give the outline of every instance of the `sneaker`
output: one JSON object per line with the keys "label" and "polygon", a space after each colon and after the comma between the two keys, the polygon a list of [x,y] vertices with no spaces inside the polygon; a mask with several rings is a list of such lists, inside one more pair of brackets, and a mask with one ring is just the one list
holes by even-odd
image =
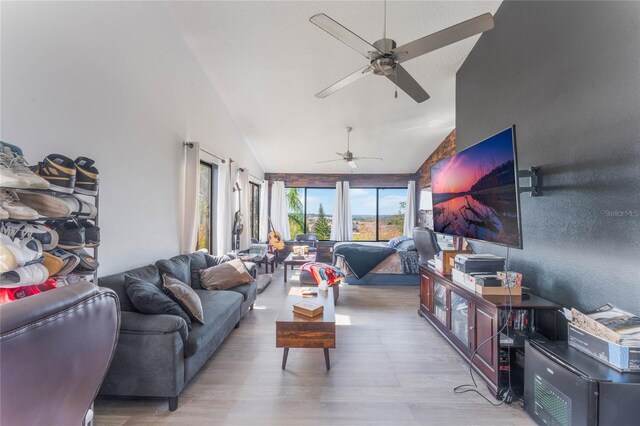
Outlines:
{"label": "sneaker", "polygon": [[28,182],[28,188],[35,189],[49,189],[49,182],[37,175],[30,169],[28,164],[22,155],[15,152],[8,146],[3,145],[0,153],[0,157],[3,163],[7,164],[8,166],[15,175],[22,178]]}
{"label": "sneaker", "polygon": [[22,222],[4,222],[0,224],[0,233],[10,237],[19,239],[34,238],[40,242],[43,250],[52,250],[57,246],[59,238],[57,233],[47,226]]}
{"label": "sneaker", "polygon": [[9,219],[10,216],[9,215],[8,211],[7,211],[3,208],[0,205],[0,220]]}
{"label": "sneaker", "polygon": [[68,195],[60,195],[58,198],[64,201],[69,207],[73,216],[76,216],[81,218],[94,219],[97,214],[97,208],[92,204],[80,199],[73,195]]}
{"label": "sneaker", "polygon": [[14,251],[10,248],[9,244],[12,244],[12,242],[9,238],[8,240],[2,239],[0,242],[0,273],[11,271],[19,266],[17,262],[16,256],[14,255]]}
{"label": "sneaker", "polygon": [[[80,262],[80,258],[74,254],[65,250],[59,248],[48,253],[51,256],[55,257],[61,261],[62,265],[55,275],[62,277],[66,276],[73,271]],[[45,257],[45,266],[47,261]]]}
{"label": "sneaker", "polygon": [[29,182],[25,179],[14,172],[10,166],[10,158],[9,160],[5,154],[0,157],[0,187],[5,188],[13,188],[20,189],[29,188]]}
{"label": "sneaker", "polygon": [[84,247],[85,237],[85,229],[74,219],[70,219],[65,221],[50,221],[45,223],[45,225],[49,226],[58,233],[59,238],[58,247],[66,249],[79,249]]}
{"label": "sneaker", "polygon": [[16,191],[16,193],[20,201],[25,205],[37,211],[41,216],[49,218],[61,218],[70,216],[72,212],[70,207],[64,200],[52,195],[40,192]]}
{"label": "sneaker", "polygon": [[35,210],[21,203],[15,192],[7,189],[2,189],[0,192],[0,205],[8,214],[10,219],[30,220],[34,220],[40,217],[39,213]]}
{"label": "sneaker", "polygon": [[7,152],[8,152],[13,155],[23,156],[23,152],[21,148],[16,145],[11,144],[3,141],[0,141],[0,151]]}
{"label": "sneaker", "polygon": [[53,276],[59,273],[62,268],[64,267],[65,263],[61,258],[45,251],[43,254],[43,265],[47,268],[49,272],[49,276]]}
{"label": "sneaker", "polygon": [[77,274],[93,274],[99,265],[97,261],[83,249],[75,251],[75,255],[79,257],[80,261],[76,268],[72,271]]}
{"label": "sneaker", "polygon": [[95,161],[86,157],[79,157],[75,160],[76,170],[76,180],[74,190],[74,192],[81,194],[94,196],[98,195],[99,173],[97,169],[94,165]]}
{"label": "sneaker", "polygon": [[33,171],[49,182],[51,190],[70,194],[73,193],[76,177],[76,166],[73,160],[60,154],[50,154],[41,162],[36,166],[32,167]]}
{"label": "sneaker", "polygon": [[6,235],[0,233],[0,245],[2,249],[2,253],[0,263],[0,270],[2,273],[20,266],[24,266],[28,264],[40,261],[42,254],[42,246],[39,241],[32,238],[28,238],[21,240],[17,238],[13,239]]}
{"label": "sneaker", "polygon": [[31,265],[23,266],[11,271],[0,274],[0,287],[5,288],[13,288],[43,283],[50,277],[47,269],[42,263],[36,263]]}
{"label": "sneaker", "polygon": [[81,220],[80,224],[85,230],[85,247],[97,247],[100,243],[100,228],[93,223],[87,220]]}

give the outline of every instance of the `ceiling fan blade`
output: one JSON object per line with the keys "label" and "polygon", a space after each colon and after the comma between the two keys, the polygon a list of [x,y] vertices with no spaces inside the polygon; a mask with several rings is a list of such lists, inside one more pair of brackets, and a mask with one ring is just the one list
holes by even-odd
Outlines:
{"label": "ceiling fan blade", "polygon": [[407,94],[417,102],[420,103],[427,100],[430,96],[426,92],[418,83],[401,65],[397,64],[395,67],[395,74],[387,74],[386,77],[400,88]]}
{"label": "ceiling fan blade", "polygon": [[342,161],[346,161],[345,160],[341,158],[339,159],[330,160],[320,161],[316,162],[316,164],[326,163]]}
{"label": "ceiling fan blade", "polygon": [[376,57],[382,54],[379,50],[357,35],[322,12],[313,16],[308,20],[314,24],[368,59],[373,59],[372,56]]}
{"label": "ceiling fan blade", "polygon": [[369,66],[364,66],[366,67],[361,68],[330,86],[315,95],[316,97],[320,98],[324,98],[337,91],[352,83],[366,75],[370,73],[370,69]]}
{"label": "ceiling fan blade", "polygon": [[494,27],[494,21],[493,17],[489,12],[476,17],[413,41],[396,48],[391,51],[401,63],[456,42],[475,35],[489,30]]}
{"label": "ceiling fan blade", "polygon": [[383,158],[379,157],[353,157],[352,160],[376,160],[383,161]]}

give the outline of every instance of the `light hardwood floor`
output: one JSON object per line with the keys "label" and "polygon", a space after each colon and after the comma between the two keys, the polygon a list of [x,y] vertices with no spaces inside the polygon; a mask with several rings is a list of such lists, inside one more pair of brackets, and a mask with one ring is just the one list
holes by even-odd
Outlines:
{"label": "light hardwood floor", "polygon": [[[493,407],[476,394],[454,395],[453,387],[470,382],[468,366],[418,313],[418,287],[378,287],[342,286],[336,310],[337,333],[337,348],[331,351],[331,370],[326,372],[322,349],[291,349],[286,370],[281,370],[282,349],[275,348],[275,320],[291,285],[298,286],[297,273],[284,285],[281,266],[270,285],[258,298],[254,309],[245,316],[239,329],[235,329],[180,396],[180,405],[177,411],[169,413],[166,399],[125,399],[101,398],[96,401],[95,425],[423,425],[528,425],[533,424],[519,405]],[[488,396],[486,389],[480,380],[480,390]]]}

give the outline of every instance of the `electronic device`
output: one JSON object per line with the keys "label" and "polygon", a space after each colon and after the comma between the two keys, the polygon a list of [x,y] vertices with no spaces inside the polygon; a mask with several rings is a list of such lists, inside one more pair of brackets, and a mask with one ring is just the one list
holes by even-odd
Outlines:
{"label": "electronic device", "polygon": [[515,125],[431,166],[434,232],[499,244],[518,248],[522,246],[520,219],[518,176],[515,136]]}
{"label": "electronic device", "polygon": [[540,425],[561,425],[565,426],[628,425],[637,424],[640,416],[640,373],[622,373],[601,363],[571,347],[565,342],[535,339],[525,343],[524,407],[530,417]]}
{"label": "electronic device", "polygon": [[487,274],[505,270],[505,259],[501,257],[492,255],[485,255],[462,253],[456,255],[454,259],[454,267],[464,273],[472,273],[481,272]]}

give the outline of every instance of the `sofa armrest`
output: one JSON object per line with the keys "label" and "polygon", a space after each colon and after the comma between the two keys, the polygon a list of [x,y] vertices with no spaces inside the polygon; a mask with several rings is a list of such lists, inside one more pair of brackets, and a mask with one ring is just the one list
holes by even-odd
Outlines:
{"label": "sofa armrest", "polygon": [[11,303],[4,305],[0,311],[0,333],[3,334],[26,325],[42,321],[51,316],[63,311],[68,310],[81,303],[93,296],[99,294],[99,288],[91,284],[79,284],[77,285],[71,285],[58,288],[53,291],[44,292],[36,298],[26,298],[17,303]]}
{"label": "sofa armrest", "polygon": [[121,314],[121,323],[120,332],[123,334],[169,334],[174,332],[178,332],[183,342],[185,342],[188,336],[188,328],[186,322],[180,317],[172,315],[153,315],[134,312],[123,311]]}
{"label": "sofa armrest", "polygon": [[184,344],[187,334],[186,322],[181,318],[171,315],[153,315],[123,311],[121,315],[121,328],[115,354],[107,375],[100,390],[100,394],[105,395],[163,397],[176,397],[184,387]]}

